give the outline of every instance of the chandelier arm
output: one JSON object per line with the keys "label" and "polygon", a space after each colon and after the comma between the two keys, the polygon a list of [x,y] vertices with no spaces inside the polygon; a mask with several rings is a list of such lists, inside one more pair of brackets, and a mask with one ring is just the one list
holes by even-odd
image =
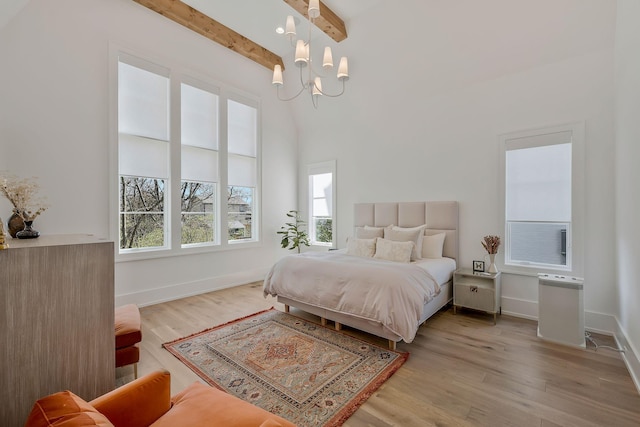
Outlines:
{"label": "chandelier arm", "polygon": [[333,98],[338,97],[344,94],[345,90],[345,82],[346,81],[342,80],[342,89],[340,93],[336,94],[330,94],[316,88],[317,91],[324,96],[331,97]]}
{"label": "chandelier arm", "polygon": [[293,96],[289,98],[282,98],[279,91],[280,87],[278,85],[277,88],[277,96],[280,101],[290,101],[296,98],[305,91],[305,87],[302,87],[298,93]]}

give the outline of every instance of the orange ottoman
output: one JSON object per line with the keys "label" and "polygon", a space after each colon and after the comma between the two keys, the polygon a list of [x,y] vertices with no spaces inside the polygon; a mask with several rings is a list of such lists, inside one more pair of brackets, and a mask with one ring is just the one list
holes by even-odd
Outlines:
{"label": "orange ottoman", "polygon": [[140,354],[138,343],[142,340],[140,315],[138,307],[132,303],[115,309],[115,351],[116,367],[126,366],[132,364],[134,365],[134,377],[137,378],[137,363],[139,362]]}

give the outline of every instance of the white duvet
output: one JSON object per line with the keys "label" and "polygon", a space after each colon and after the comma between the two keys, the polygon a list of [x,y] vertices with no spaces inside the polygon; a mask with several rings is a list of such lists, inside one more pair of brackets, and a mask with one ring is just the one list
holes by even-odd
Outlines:
{"label": "white duvet", "polygon": [[325,252],[308,252],[306,253],[286,256],[277,262],[266,276],[263,287],[264,295],[281,296],[312,305],[366,319],[379,322],[386,328],[401,337],[405,342],[410,343],[415,337],[424,305],[440,293],[440,286],[430,273],[415,265],[353,256],[339,253]]}

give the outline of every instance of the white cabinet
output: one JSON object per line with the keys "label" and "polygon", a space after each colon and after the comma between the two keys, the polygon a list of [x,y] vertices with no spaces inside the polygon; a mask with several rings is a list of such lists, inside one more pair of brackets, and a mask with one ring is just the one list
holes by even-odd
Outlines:
{"label": "white cabinet", "polygon": [[493,315],[495,325],[497,313],[501,313],[501,272],[495,274],[474,272],[469,269],[461,269],[454,272],[453,280],[454,290],[454,315],[457,307],[464,307],[484,311]]}

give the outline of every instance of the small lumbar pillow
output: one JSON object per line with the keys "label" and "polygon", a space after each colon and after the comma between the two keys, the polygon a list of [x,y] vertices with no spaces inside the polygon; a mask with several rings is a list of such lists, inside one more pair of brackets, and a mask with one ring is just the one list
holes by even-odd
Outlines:
{"label": "small lumbar pillow", "polygon": [[422,258],[422,244],[424,233],[424,226],[409,228],[405,228],[391,225],[385,228],[384,231],[384,238],[390,240],[400,242],[410,241],[414,243],[414,249],[411,255],[411,260],[414,261]]}
{"label": "small lumbar pillow", "polygon": [[442,258],[443,248],[444,243],[446,235],[445,233],[440,233],[433,235],[429,236],[425,235],[423,241],[422,254],[423,258]]}
{"label": "small lumbar pillow", "polygon": [[376,238],[376,249],[374,258],[379,259],[407,263],[411,262],[411,254],[415,246],[414,242],[410,241],[401,242],[393,241],[382,238]]}
{"label": "small lumbar pillow", "polygon": [[363,257],[373,257],[375,253],[376,247],[376,239],[367,239],[349,238],[347,244],[347,249],[346,254],[351,255]]}
{"label": "small lumbar pillow", "polygon": [[381,227],[370,227],[364,226],[366,227],[356,227],[356,238],[363,239],[374,239],[378,237],[383,237],[384,229]]}

